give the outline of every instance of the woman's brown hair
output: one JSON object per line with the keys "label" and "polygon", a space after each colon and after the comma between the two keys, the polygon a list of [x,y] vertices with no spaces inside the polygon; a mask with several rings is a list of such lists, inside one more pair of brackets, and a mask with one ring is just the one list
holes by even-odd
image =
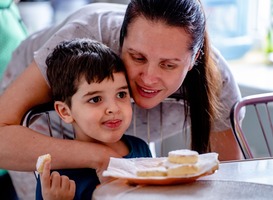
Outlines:
{"label": "woman's brown hair", "polygon": [[185,110],[185,119],[190,115],[191,123],[191,133],[192,149],[202,153],[208,152],[210,148],[209,142],[212,123],[214,118],[218,117],[220,112],[219,111],[220,106],[218,98],[219,98],[220,78],[220,74],[212,59],[209,40],[206,28],[206,22],[204,10],[200,1],[198,0],[168,0],[164,1],[158,0],[131,0],[127,8],[121,29],[120,38],[120,46],[122,47],[124,39],[127,35],[128,29],[131,23],[139,17],[144,17],[148,20],[163,23],[169,26],[181,28],[187,32],[192,40],[188,47],[192,54],[192,58],[193,62],[197,56],[197,58],[191,71],[189,71],[183,83],[180,88],[181,96],[184,100]]}

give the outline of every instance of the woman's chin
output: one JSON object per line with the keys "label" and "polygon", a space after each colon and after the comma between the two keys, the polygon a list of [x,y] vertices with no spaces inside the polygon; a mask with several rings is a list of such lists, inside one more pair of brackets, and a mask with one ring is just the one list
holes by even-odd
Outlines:
{"label": "woman's chin", "polygon": [[140,98],[142,99],[136,99],[135,102],[138,106],[145,109],[149,109],[153,108],[158,105],[161,101],[159,101],[155,99],[146,99]]}

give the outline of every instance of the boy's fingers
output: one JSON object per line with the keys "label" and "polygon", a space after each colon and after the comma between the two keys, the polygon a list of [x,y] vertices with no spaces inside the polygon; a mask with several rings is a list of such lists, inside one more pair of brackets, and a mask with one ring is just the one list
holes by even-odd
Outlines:
{"label": "boy's fingers", "polygon": [[61,188],[61,178],[60,174],[56,171],[53,171],[51,174],[51,187],[54,188]]}
{"label": "boy's fingers", "polygon": [[46,161],[44,165],[44,167],[43,171],[40,175],[41,184],[43,188],[50,188],[50,175],[51,163],[50,161]]}
{"label": "boy's fingers", "polygon": [[61,181],[60,185],[61,183],[61,188],[65,190],[69,190],[70,186],[70,180],[67,176],[63,175],[61,177]]}
{"label": "boy's fingers", "polygon": [[76,185],[74,180],[70,180],[70,185],[69,192],[71,195],[75,195],[76,189]]}

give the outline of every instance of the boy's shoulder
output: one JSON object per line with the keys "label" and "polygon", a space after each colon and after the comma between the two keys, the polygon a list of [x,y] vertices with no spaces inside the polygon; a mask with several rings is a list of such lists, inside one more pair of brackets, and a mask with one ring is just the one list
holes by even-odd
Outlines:
{"label": "boy's shoulder", "polygon": [[130,135],[123,135],[122,140],[127,145],[129,149],[129,154],[124,158],[128,158],[145,157],[150,157],[152,156],[148,145],[147,142],[146,142],[140,138]]}
{"label": "boy's shoulder", "polygon": [[131,135],[124,134],[122,138],[124,141],[124,139],[134,142],[138,142],[136,143],[140,142],[138,143],[143,143],[147,144],[147,142],[146,142],[142,139],[138,137]]}

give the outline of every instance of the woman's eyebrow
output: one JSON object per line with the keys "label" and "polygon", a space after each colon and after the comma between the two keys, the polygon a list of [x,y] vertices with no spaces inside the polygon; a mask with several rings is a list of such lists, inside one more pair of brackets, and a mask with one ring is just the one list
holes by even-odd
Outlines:
{"label": "woman's eyebrow", "polygon": [[178,58],[160,58],[160,60],[165,61],[172,61],[181,62],[182,60]]}
{"label": "woman's eyebrow", "polygon": [[144,53],[142,53],[137,50],[130,48],[128,48],[128,51],[131,53],[142,54]]}
{"label": "woman's eyebrow", "polygon": [[[182,59],[174,57],[175,58],[166,58],[162,57],[161,59],[160,57],[160,60],[165,61],[171,61],[182,62]],[[128,52],[131,53],[138,54],[143,56],[146,57],[147,57],[145,54],[134,49],[130,48],[129,47]]]}

